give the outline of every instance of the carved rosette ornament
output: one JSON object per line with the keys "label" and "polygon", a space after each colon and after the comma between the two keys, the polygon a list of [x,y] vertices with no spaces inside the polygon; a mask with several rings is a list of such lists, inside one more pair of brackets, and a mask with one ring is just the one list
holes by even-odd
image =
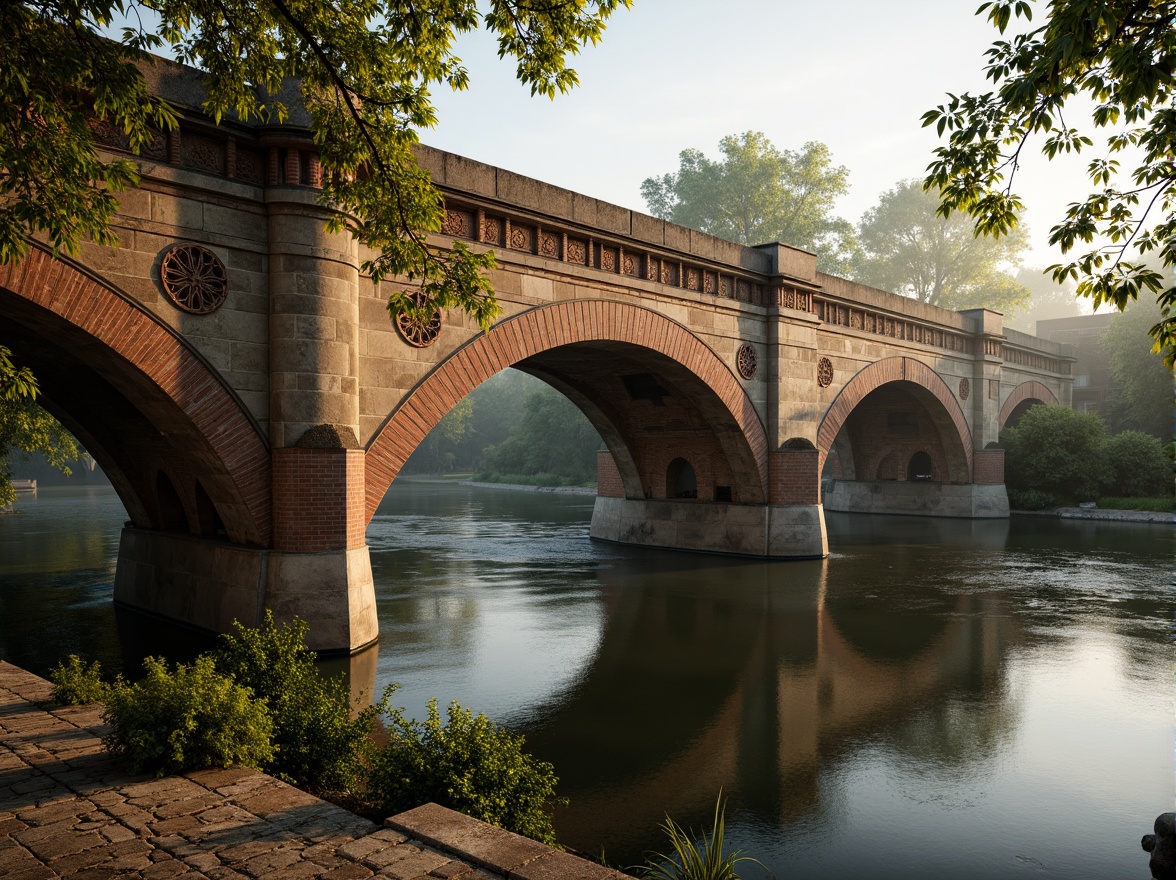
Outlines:
{"label": "carved rosette ornament", "polygon": [[198,245],[180,244],[171,248],[163,257],[160,267],[160,281],[165,294],[178,308],[193,314],[208,314],[219,308],[227,298],[228,288],[227,271],[222,261],[210,250]]}
{"label": "carved rosette ornament", "polygon": [[462,213],[452,210],[446,210],[445,216],[442,223],[441,232],[446,235],[457,237],[467,237],[466,220]]}
{"label": "carved rosette ornament", "polygon": [[[402,337],[408,344],[418,348],[427,347],[438,339],[441,329],[441,312],[437,309],[427,323],[404,313],[397,315],[394,321],[398,331]],[[422,294],[418,293],[412,295],[414,302],[419,305],[423,298]]]}
{"label": "carved rosette ornament", "polygon": [[817,367],[817,382],[820,387],[827,387],[833,383],[834,372],[832,363],[828,357],[821,357],[818,362]]}
{"label": "carved rosette ornament", "polygon": [[744,379],[748,380],[754,377],[757,371],[758,365],[758,358],[754,347],[749,344],[745,343],[738,348],[736,356],[736,364],[739,375]]}
{"label": "carved rosette ornament", "polygon": [[967,400],[970,393],[970,381],[966,378],[962,378],[959,383],[959,395],[961,400]]}

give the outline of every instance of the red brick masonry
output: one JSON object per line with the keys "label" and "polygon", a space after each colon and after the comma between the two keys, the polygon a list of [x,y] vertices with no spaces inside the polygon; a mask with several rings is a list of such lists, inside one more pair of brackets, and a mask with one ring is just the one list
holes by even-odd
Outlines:
{"label": "red brick masonry", "polygon": [[364,503],[364,454],[362,450],[290,447],[273,450],[273,498],[274,546],[277,550],[307,552],[358,548],[364,546],[366,521]]}

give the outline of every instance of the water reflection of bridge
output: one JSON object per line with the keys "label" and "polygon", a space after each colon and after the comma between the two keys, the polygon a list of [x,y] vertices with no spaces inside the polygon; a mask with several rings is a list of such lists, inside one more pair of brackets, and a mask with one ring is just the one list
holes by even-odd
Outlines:
{"label": "water reflection of bridge", "polygon": [[693,559],[639,579],[622,570],[600,571],[609,620],[592,667],[539,727],[528,732],[529,746],[555,764],[570,802],[557,820],[568,844],[597,852],[605,840],[615,857],[626,857],[668,813],[699,826],[706,821],[720,787],[759,814],[787,822],[821,809],[820,770],[861,736],[887,730],[891,748],[911,749],[920,759],[952,765],[986,755],[1011,722],[1007,701],[1001,698],[1001,667],[1009,646],[1022,640],[1021,628],[997,600],[985,595],[951,595],[919,587],[899,604],[828,597],[826,560],[789,566],[790,583],[778,583],[779,567],[751,562],[734,583],[717,590],[710,560]]}

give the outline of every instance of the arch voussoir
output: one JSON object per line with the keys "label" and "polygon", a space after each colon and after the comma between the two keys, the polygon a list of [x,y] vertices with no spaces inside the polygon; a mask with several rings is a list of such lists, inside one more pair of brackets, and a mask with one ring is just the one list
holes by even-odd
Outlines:
{"label": "arch voussoir", "polygon": [[898,356],[877,361],[863,368],[845,384],[823,417],[817,433],[817,446],[823,463],[838,435],[856,406],[871,392],[891,382],[906,381],[918,385],[937,399],[950,419],[956,433],[965,458],[968,474],[972,473],[974,453],[970,429],[962,409],[944,380],[929,366],[912,358]]}
{"label": "arch voussoir", "polygon": [[501,320],[489,333],[473,338],[436,367],[391,414],[369,443],[366,452],[366,512],[369,521],[390,484],[413,450],[450,408],[477,386],[505,368],[548,350],[582,342],[620,342],[655,351],[688,371],[711,390],[744,439],[745,447],[762,489],[766,487],[768,446],[767,435],[754,405],[728,366],[688,329],[654,310],[614,300],[568,300],[534,308]]}
{"label": "arch voussoir", "polygon": [[272,531],[268,444],[238,398],[213,369],[175,333],[130,298],[64,258],[55,258],[35,244],[19,262],[0,268],[0,287],[16,299],[23,317],[14,319],[14,326],[24,320],[31,329],[51,320],[54,326],[68,327],[78,341],[85,340],[83,361],[147,417],[160,416],[169,422],[168,441],[184,447],[175,449],[175,454],[204,464],[207,483],[227,488],[214,500],[228,512],[224,524],[233,542],[267,545]]}
{"label": "arch voussoir", "polygon": [[1059,405],[1060,402],[1054,393],[1046,386],[1040,382],[1033,380],[1021,383],[1011,392],[1002,405],[998,419],[998,431],[1004,429],[1008,420],[1019,405],[1027,401],[1034,400],[1046,405]]}

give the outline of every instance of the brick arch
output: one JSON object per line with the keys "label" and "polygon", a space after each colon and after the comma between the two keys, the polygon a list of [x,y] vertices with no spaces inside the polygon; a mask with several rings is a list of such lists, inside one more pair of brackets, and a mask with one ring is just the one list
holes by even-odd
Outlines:
{"label": "brick arch", "polygon": [[499,322],[490,332],[476,337],[457,350],[421,381],[406,400],[395,409],[368,444],[365,464],[368,521],[406,460],[427,434],[455,404],[491,376],[529,357],[558,347],[586,342],[626,343],[661,354],[700,380],[715,397],[739,436],[740,446],[758,483],[757,489],[766,497],[768,440],[765,429],[751,401],[733,372],[711,349],[684,326],[655,311],[627,303],[609,300],[576,300],[537,307]]}
{"label": "brick arch", "polygon": [[1029,401],[1035,401],[1047,405],[1059,405],[1059,400],[1049,388],[1040,382],[1031,380],[1022,383],[1013,390],[1002,406],[998,418],[998,432],[1004,429],[1008,420],[1019,405]]}
{"label": "brick arch", "polygon": [[856,406],[871,392],[891,382],[907,382],[918,386],[940,403],[953,431],[961,446],[969,478],[973,468],[973,448],[971,432],[964,414],[954,394],[944,380],[932,369],[918,360],[902,356],[888,358],[872,363],[861,370],[847,382],[825,414],[818,430],[817,446],[820,452],[822,466],[839,433]]}
{"label": "brick arch", "polygon": [[[68,353],[95,374],[94,378],[146,426],[166,437],[179,467],[201,479],[223,522],[228,536],[233,542],[265,546],[271,541],[270,454],[261,430],[236,396],[211,366],[172,330],[128,296],[67,259],[53,257],[34,244],[21,262],[0,267],[0,299],[7,300],[2,312],[13,333],[21,336],[34,353],[38,343]],[[94,437],[96,457],[105,468],[113,455],[93,435],[84,419],[70,419],[69,406],[49,399],[51,411],[62,413],[84,442]],[[121,495],[131,492],[131,481],[121,477],[112,480]],[[123,498],[131,515],[144,509],[141,499]]]}

